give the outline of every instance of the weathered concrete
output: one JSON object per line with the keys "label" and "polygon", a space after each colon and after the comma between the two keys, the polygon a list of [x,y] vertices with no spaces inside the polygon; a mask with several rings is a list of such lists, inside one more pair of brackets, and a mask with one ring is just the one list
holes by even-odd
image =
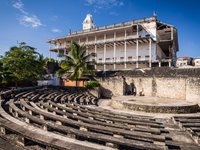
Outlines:
{"label": "weathered concrete", "polygon": [[[128,75],[130,76],[125,76],[126,82],[129,86],[131,82],[132,84],[133,82],[136,87],[137,96],[142,90],[143,89],[145,96],[161,97],[168,98],[172,98],[200,104],[200,77],[198,77],[174,76],[172,77],[168,76],[132,76]],[[122,76],[113,76],[109,77],[99,77],[98,79],[102,86],[102,92],[103,98],[104,98],[123,95],[124,87]]]}
{"label": "weathered concrete", "polygon": [[121,96],[117,97],[113,97],[110,103],[110,106],[117,109],[125,109],[133,111],[140,111],[154,113],[173,113],[177,114],[182,113],[195,113],[199,112],[199,108],[198,104],[193,103],[179,100],[175,99],[164,98],[152,97],[128,96]]}

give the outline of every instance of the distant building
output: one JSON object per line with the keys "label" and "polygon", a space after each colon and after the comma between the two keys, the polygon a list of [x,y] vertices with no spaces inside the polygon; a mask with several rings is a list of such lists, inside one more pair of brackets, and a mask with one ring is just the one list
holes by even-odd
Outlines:
{"label": "distant building", "polygon": [[200,67],[200,58],[194,58],[193,62],[194,64],[194,66],[196,66]]}
{"label": "distant building", "polygon": [[177,62],[176,63],[177,67],[186,66],[191,66],[193,61],[193,58],[192,57],[184,56],[183,57],[179,57],[177,58]]}
{"label": "distant building", "polygon": [[178,44],[178,39],[177,30],[174,26],[158,21],[156,16],[148,18],[119,23],[106,26],[99,27],[95,27],[92,17],[89,13],[83,21],[83,31],[71,32],[67,35],[62,37],[52,39],[48,41],[51,45],[50,52],[55,52],[59,54],[64,56],[68,54],[69,50],[69,45],[72,41],[76,41],[80,44],[85,44],[88,50],[88,53],[94,52],[97,54],[95,58],[90,59],[96,59],[97,65],[95,66],[97,70],[118,70],[127,69],[142,68],[158,66],[176,66],[176,54],[179,49]]}

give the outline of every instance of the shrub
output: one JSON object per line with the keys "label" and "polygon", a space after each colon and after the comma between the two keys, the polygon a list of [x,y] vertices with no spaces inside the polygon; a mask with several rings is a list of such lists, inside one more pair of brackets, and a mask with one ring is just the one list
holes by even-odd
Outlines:
{"label": "shrub", "polygon": [[86,83],[85,87],[88,88],[99,87],[100,85],[101,84],[97,81],[90,81]]}

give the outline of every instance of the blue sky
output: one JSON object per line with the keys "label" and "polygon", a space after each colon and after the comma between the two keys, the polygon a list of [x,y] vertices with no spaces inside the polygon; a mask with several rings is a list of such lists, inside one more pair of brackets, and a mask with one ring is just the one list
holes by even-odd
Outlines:
{"label": "blue sky", "polygon": [[11,46],[15,46],[19,42],[24,41],[29,45],[35,47],[38,51],[48,57],[49,53],[47,40],[53,38],[66,35],[70,30],[75,31],[82,29],[82,23],[87,13],[92,14],[96,26],[102,26],[115,23],[148,17],[152,16],[155,9],[157,13],[158,19],[162,21],[173,25],[178,29],[179,45],[179,49],[178,56],[185,56],[200,57],[200,26],[200,19],[199,14],[200,0],[125,0],[0,0],[0,54],[4,54]]}

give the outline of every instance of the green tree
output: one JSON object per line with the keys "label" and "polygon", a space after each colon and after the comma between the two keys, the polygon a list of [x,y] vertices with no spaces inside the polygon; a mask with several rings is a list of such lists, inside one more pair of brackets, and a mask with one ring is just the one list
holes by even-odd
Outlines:
{"label": "green tree", "polygon": [[12,77],[13,74],[7,70],[9,69],[7,67],[6,69],[3,65],[2,57],[3,58],[2,56],[0,59],[0,85],[2,85],[2,86],[7,84]]}
{"label": "green tree", "polygon": [[67,74],[67,75],[71,80],[75,80],[76,81],[76,85],[77,87],[77,82],[79,78],[80,78],[84,75],[89,75],[93,76],[94,74],[94,66],[95,62],[94,61],[90,61],[90,58],[95,56],[95,53],[93,53],[87,54],[87,51],[85,46],[84,45],[80,46],[78,43],[74,42],[73,41],[70,45],[70,51],[68,55],[66,56],[65,60],[60,63],[61,70],[60,68],[57,72],[57,74],[60,76],[64,75],[62,74]]}
{"label": "green tree", "polygon": [[13,80],[11,81],[15,82],[16,86],[19,81],[35,81],[40,78],[43,73],[44,75],[44,60],[43,56],[36,52],[36,49],[30,46],[26,45],[27,44],[23,42],[18,45],[20,46],[11,47],[10,50],[5,53],[5,57],[2,58],[3,66],[3,67],[7,69],[8,72],[12,73],[12,78],[9,80]]}

